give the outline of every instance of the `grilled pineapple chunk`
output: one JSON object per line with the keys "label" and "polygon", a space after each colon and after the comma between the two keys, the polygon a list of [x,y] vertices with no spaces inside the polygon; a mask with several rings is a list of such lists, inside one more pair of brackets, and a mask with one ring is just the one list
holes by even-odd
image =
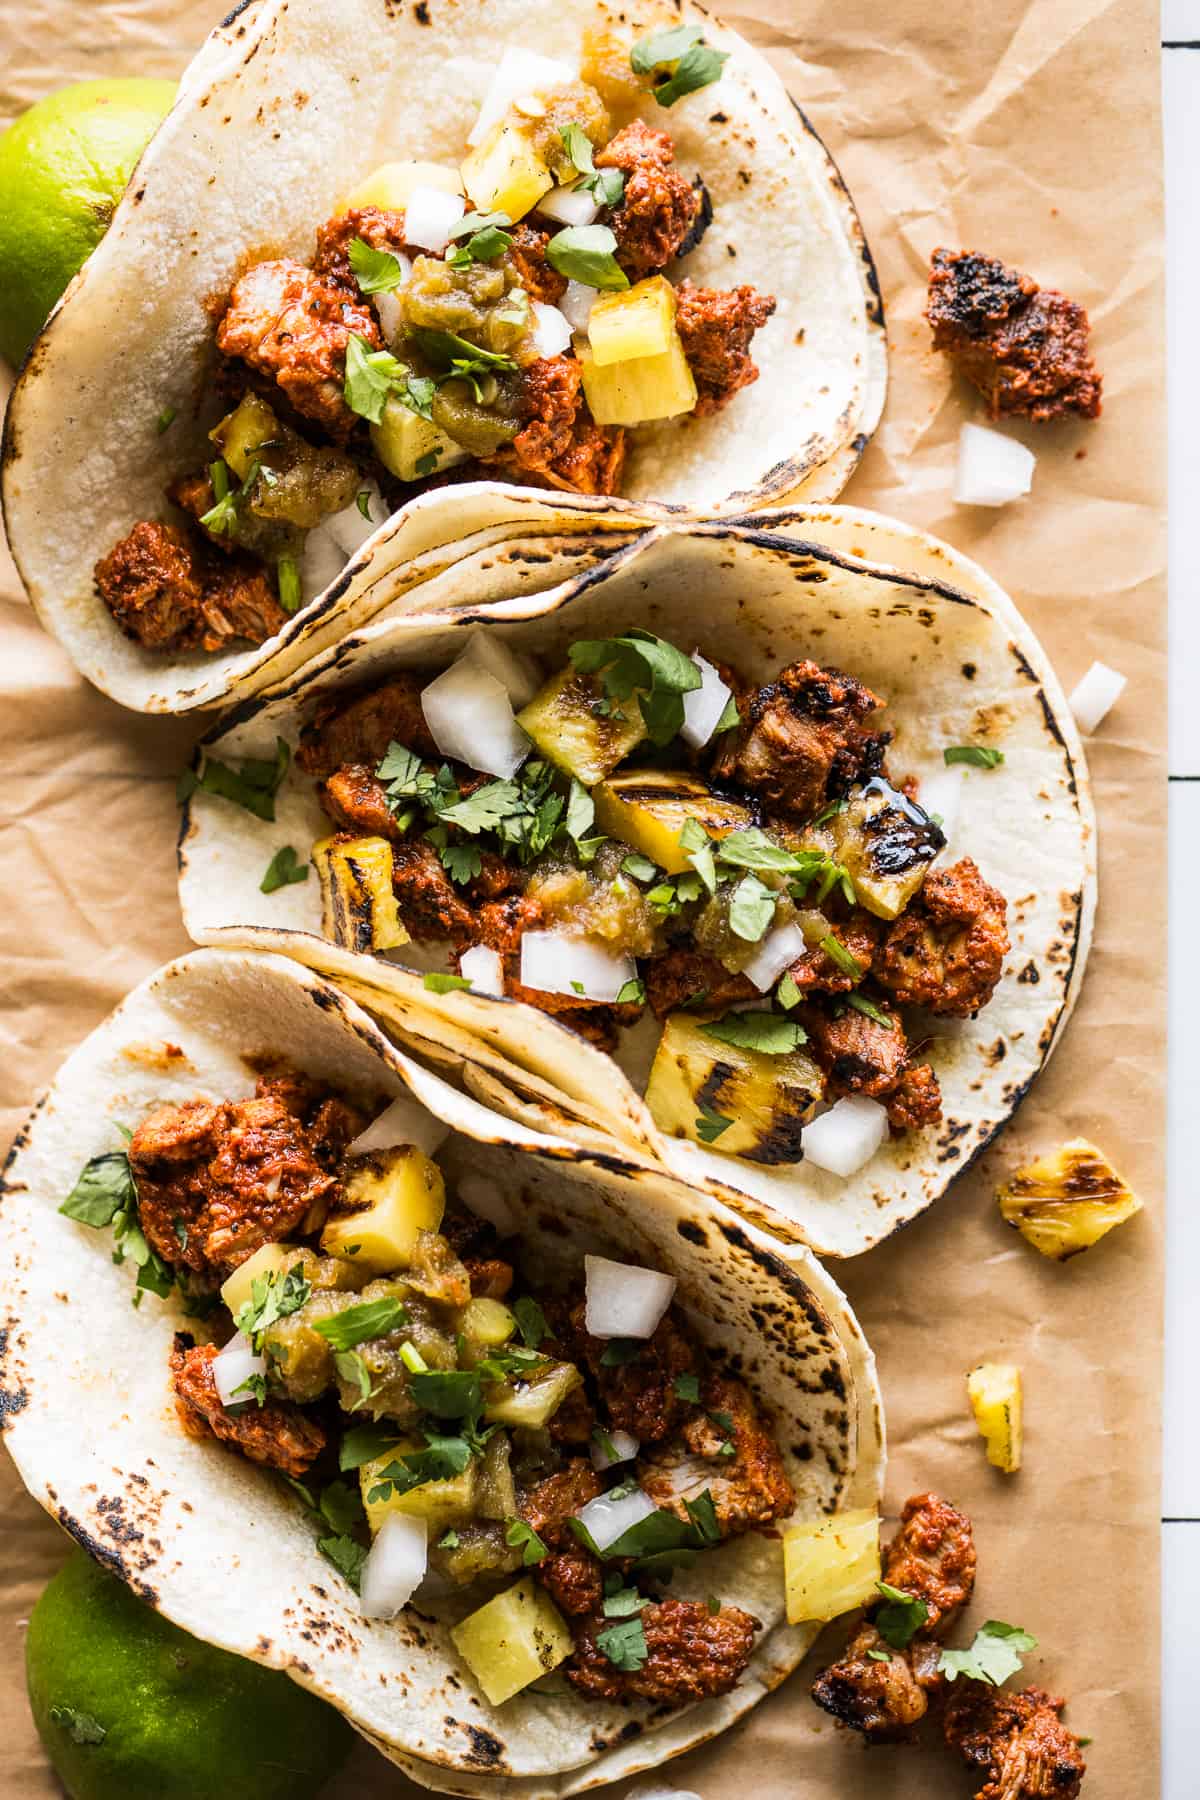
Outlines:
{"label": "grilled pineapple chunk", "polygon": [[403,211],[413,191],[418,188],[429,188],[453,194],[463,193],[462,181],[458,169],[434,163],[418,161],[395,161],[380,165],[349,193],[341,203],[337,212],[342,213],[358,208],[371,207],[392,211]]}
{"label": "grilled pineapple chunk", "polygon": [[492,1705],[499,1705],[558,1666],[573,1650],[573,1639],[557,1608],[531,1575],[526,1577],[492,1599],[452,1629],[451,1638],[487,1699]]}
{"label": "grilled pineapple chunk", "polygon": [[650,1112],[663,1132],[771,1166],[801,1161],[801,1132],[823,1097],[823,1079],[817,1065],[799,1049],[780,1056],[730,1045],[708,1036],[702,1023],[684,1012],[669,1016],[652,1065],[645,1096]]}
{"label": "grilled pineapple chunk", "polygon": [[1016,1172],[996,1195],[1004,1221],[1016,1229],[1043,1255],[1061,1262],[1088,1249],[1113,1228],[1142,1210],[1143,1205],[1097,1147],[1082,1137],[1063,1144],[1058,1150]]}
{"label": "grilled pineapple chunk", "polygon": [[553,176],[528,136],[511,116],[500,121],[477,148],[471,151],[461,165],[462,185],[474,209],[480,213],[505,212],[511,220],[519,220],[553,184]]}
{"label": "grilled pineapple chunk", "polygon": [[689,870],[688,854],[679,844],[679,835],[689,819],[695,819],[715,839],[754,824],[749,808],[713,795],[704,782],[689,774],[648,770],[613,777],[599,784],[593,793],[596,829],[631,846],[672,875]]}
{"label": "grilled pineapple chunk", "polygon": [[985,1440],[987,1460],[991,1465],[1007,1473],[1016,1472],[1021,1467],[1023,1440],[1023,1400],[1021,1370],[1015,1365],[985,1363],[972,1370],[967,1377],[968,1393],[977,1427]]}
{"label": "grilled pineapple chunk", "polygon": [[373,447],[384,466],[401,481],[415,481],[436,472],[440,473],[470,458],[470,453],[434,423],[422,417],[393,394],[386,401],[381,420],[369,428]]}
{"label": "grilled pineapple chunk", "polygon": [[258,1249],[227,1278],[220,1288],[221,1300],[235,1321],[241,1308],[253,1298],[253,1284],[257,1280],[281,1281],[291,1268],[304,1260],[304,1251],[298,1247],[279,1243],[268,1243]]}
{"label": "grilled pineapple chunk", "polygon": [[476,1297],[471,1300],[464,1310],[460,1324],[460,1330],[469,1343],[484,1351],[499,1347],[511,1340],[517,1328],[517,1321],[513,1312],[501,1301],[486,1297]]}
{"label": "grilled pineapple chunk", "polygon": [[676,306],[674,289],[663,276],[653,276],[621,292],[601,294],[593,303],[588,320],[587,333],[593,360],[598,368],[668,353],[672,347]]}
{"label": "grilled pineapple chunk", "polygon": [[320,880],[323,908],[323,931],[328,940],[357,952],[380,951],[408,943],[410,937],[399,918],[393,883],[393,859],[391,846],[385,838],[365,837],[346,842],[330,837],[314,843],[311,855]]}
{"label": "grilled pineapple chunk", "polygon": [[874,1599],[881,1572],[878,1516],[873,1510],[858,1509],[788,1529],[783,1536],[787,1621],[792,1624],[831,1620]]}
{"label": "grilled pineapple chunk", "polygon": [[517,722],[549,761],[577,778],[584,786],[593,787],[648,736],[635,695],[619,704],[623,719],[596,710],[603,699],[599,682],[569,666],[547,682],[517,716]]}
{"label": "grilled pineapple chunk", "polygon": [[929,865],[946,843],[944,832],[918,805],[878,776],[854,793],[845,808],[804,838],[805,845],[814,844],[848,870],[861,906],[877,916],[890,921],[898,918],[923,882]]}
{"label": "grilled pineapple chunk", "polygon": [[218,446],[224,460],[239,481],[245,480],[256,452],[279,435],[279,425],[276,415],[268,404],[256,395],[247,393],[236,409],[220,421],[209,434],[212,442]]}
{"label": "grilled pineapple chunk", "polygon": [[673,328],[668,348],[661,353],[600,365],[587,344],[579,347],[583,389],[597,424],[635,425],[685,414],[696,406],[697,387],[677,332]]}
{"label": "grilled pineapple chunk", "polygon": [[427,1481],[400,1494],[393,1486],[385,1494],[378,1492],[384,1470],[401,1456],[424,1449],[425,1443],[398,1437],[396,1444],[378,1457],[362,1465],[359,1472],[360,1489],[369,1527],[373,1537],[391,1512],[426,1519],[431,1532],[472,1519],[475,1511],[476,1464],[473,1458],[460,1474],[446,1479]]}
{"label": "grilled pineapple chunk", "polygon": [[538,1429],[543,1428],[569,1395],[582,1385],[582,1374],[572,1363],[552,1363],[550,1367],[524,1383],[509,1381],[494,1383],[485,1392],[484,1418],[487,1422]]}
{"label": "grilled pineapple chunk", "polygon": [[417,1248],[420,1231],[438,1231],[446,1205],[443,1177],[435,1162],[411,1145],[399,1145],[350,1159],[343,1180],[344,1206],[330,1218],[321,1236],[321,1246],[328,1254],[353,1261],[356,1266],[382,1274],[407,1266]]}

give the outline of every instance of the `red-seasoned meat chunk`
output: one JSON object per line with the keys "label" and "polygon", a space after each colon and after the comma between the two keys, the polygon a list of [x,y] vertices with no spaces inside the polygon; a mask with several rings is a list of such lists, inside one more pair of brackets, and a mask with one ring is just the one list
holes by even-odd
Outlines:
{"label": "red-seasoned meat chunk", "polygon": [[690,1004],[697,1010],[718,1012],[736,1002],[758,998],[758,992],[747,976],[729,971],[716,959],[686,945],[673,946],[641,964],[649,1004],[656,1017],[662,1018]]}
{"label": "red-seasoned meat chunk", "polygon": [[776,301],[746,284],[731,290],[703,289],[684,279],[676,289],[676,326],[699,393],[695,415],[711,414],[723,408],[738,391],[758,379],[759,371],[748,351],[752,338],[776,310]]}
{"label": "red-seasoned meat chunk", "polygon": [[[503,962],[504,994],[560,1018],[562,1023],[608,1051],[616,1047],[618,1022],[625,1024],[635,1023],[642,1010],[640,1003],[609,1005],[573,995],[563,995],[526,987],[520,982],[520,943],[525,931],[541,929],[546,923],[541,903],[515,892],[476,907],[466,941],[457,945],[460,952],[471,943],[481,943],[498,952]],[[510,878],[510,885],[515,887],[518,880]]]}
{"label": "red-seasoned meat chunk", "polygon": [[589,1697],[616,1700],[635,1695],[665,1706],[679,1706],[729,1693],[747,1668],[759,1622],[738,1607],[728,1606],[713,1615],[705,1602],[668,1599],[647,1605],[639,1614],[645,1637],[646,1659],[638,1670],[618,1670],[597,1644],[599,1634],[611,1627],[612,1621],[594,1616],[575,1629],[575,1651],[562,1666],[564,1673],[573,1686]]}
{"label": "red-seasoned meat chunk", "polygon": [[419,696],[433,676],[426,672],[400,671],[376,686],[349,695],[336,695],[319,706],[310,724],[302,730],[296,756],[297,765],[313,777],[326,778],[345,765],[366,765],[373,771],[394,741],[420,757],[438,758],[437,746],[425,720]]}
{"label": "red-seasoned meat chunk", "polygon": [[1033,1686],[1014,1693],[962,1678],[954,1683],[943,1720],[947,1744],[957,1749],[973,1772],[986,1778],[974,1800],[1077,1800],[1086,1770],[1080,1740],[1059,1718],[1066,1701]]}
{"label": "red-seasoned meat chunk", "polygon": [[617,492],[624,463],[625,439],[623,428],[598,427],[593,420],[581,390],[581,366],[576,358],[563,355],[538,360],[522,372],[522,410],[528,421],[491,462],[513,468],[514,478],[563,490],[609,494]]}
{"label": "red-seasoned meat chunk", "polygon": [[971,1523],[967,1517],[931,1492],[909,1498],[902,1512],[900,1526],[884,1560],[883,1581],[926,1604],[927,1617],[903,1651],[884,1643],[872,1620],[883,1602],[877,1604],[852,1637],[841,1659],[820,1673],[812,1689],[814,1701],[842,1723],[879,1742],[905,1740],[928,1709],[931,1695],[944,1689],[945,1679],[938,1671],[939,1643],[973,1592],[976,1562]]}
{"label": "red-seasoned meat chunk", "polygon": [[906,1067],[897,1086],[885,1099],[890,1127],[895,1131],[924,1128],[941,1120],[942,1114],[940,1087],[935,1073],[928,1063]]}
{"label": "red-seasoned meat chunk", "polygon": [[892,1022],[886,1026],[853,1008],[836,1004],[830,1009],[817,1005],[805,1008],[801,1016],[809,1037],[808,1049],[828,1076],[830,1095],[857,1093],[876,1099],[888,1095],[897,1088],[908,1062],[908,1045],[898,1012],[877,1003],[877,1010]]}
{"label": "red-seasoned meat chunk", "polygon": [[395,816],[389,805],[386,788],[366,765],[350,764],[337,770],[319,785],[319,797],[323,808],[338,827],[357,836],[378,836],[398,843],[401,835]]}
{"label": "red-seasoned meat chunk", "polygon": [[481,852],[482,872],[464,885],[455,884],[446,870],[434,846],[418,839],[398,841],[393,850],[393,883],[401,918],[414,940],[421,942],[447,942],[460,952],[476,941],[495,905],[524,902],[493,902],[492,896],[512,889],[522,877],[493,851]]}
{"label": "red-seasoned meat chunk", "polygon": [[571,1308],[562,1328],[568,1347],[565,1352],[571,1360],[584,1362],[592,1377],[609,1427],[629,1432],[643,1445],[661,1442],[680,1429],[691,1411],[674,1389],[679,1376],[697,1372],[697,1355],[684,1335],[677,1317],[670,1309],[652,1334],[628,1361],[605,1364],[604,1357],[610,1341],[589,1335],[585,1326],[585,1302],[580,1300]]}
{"label": "red-seasoned meat chunk", "polygon": [[566,1522],[601,1492],[601,1484],[589,1460],[575,1456],[561,1470],[520,1493],[517,1512],[548,1545],[549,1554],[534,1566],[534,1573],[562,1611],[569,1615],[584,1615],[600,1611],[603,1597],[603,1571],[599,1562],[574,1535]]}
{"label": "red-seasoned meat chunk", "polygon": [[558,273],[547,261],[545,252],[551,233],[522,222],[513,228],[511,234],[512,241],[506,254],[512,264],[521,283],[532,299],[556,306],[562,298],[568,285],[567,278]]}
{"label": "red-seasoned meat chunk", "polygon": [[984,880],[972,858],[964,858],[954,865],[931,873],[908,908],[889,928],[873,971],[876,979],[900,1005],[921,1005],[936,1014],[970,1017],[988,1002],[999,980],[1010,945],[1006,924],[1007,904],[1004,896]]}
{"label": "red-seasoned meat chunk", "polygon": [[193,1346],[187,1334],[176,1334],[170,1363],[178,1413],[186,1431],[198,1438],[212,1437],[235,1448],[252,1461],[275,1468],[299,1480],[325,1448],[326,1432],[290,1402],[268,1399],[261,1408],[248,1396],[249,1404],[231,1412],[219,1399],[211,1366],[219,1351],[216,1345]]}
{"label": "red-seasoned meat chunk", "polygon": [[1086,418],[1098,418],[1102,408],[1102,379],[1090,356],[1090,328],[1087,311],[1059,291],[1040,288],[1031,276],[976,252],[938,248],[932,258],[926,316],[932,328],[934,347],[949,354],[958,369],[986,398],[990,417],[1021,416],[1044,422],[1071,412]]}
{"label": "red-seasoned meat chunk", "polygon": [[750,1392],[740,1380],[710,1372],[701,1381],[699,1405],[690,1406],[678,1439],[656,1449],[638,1463],[639,1484],[660,1508],[671,1511],[685,1524],[690,1519],[684,1502],[710,1492],[722,1539],[764,1526],[791,1513],[796,1497],[785,1470],[776,1440],[759,1413]]}
{"label": "red-seasoned meat chunk", "polygon": [[276,1099],[307,1126],[316,1155],[323,1165],[332,1170],[337,1169],[350,1143],[366,1128],[368,1117],[360,1108],[338,1095],[331,1095],[321,1083],[283,1061],[269,1065],[257,1078],[255,1093],[257,1098]]}
{"label": "red-seasoned meat chunk", "polygon": [[227,310],[217,332],[217,348],[225,355],[242,359],[253,370],[274,380],[297,412],[317,422],[333,439],[344,440],[359,422],[343,400],[346,347],[352,333],[366,340],[373,349],[383,346],[376,315],[365,301],[354,302],[343,289],[298,262],[286,259],[256,264],[234,284]]}
{"label": "red-seasoned meat chunk", "polygon": [[633,282],[661,270],[677,255],[691,233],[702,205],[701,194],[676,167],[674,147],[669,134],[635,119],[616,134],[595,159],[597,169],[618,169],[626,176],[622,199],[607,217],[617,241],[616,259]]}
{"label": "red-seasoned meat chunk", "polygon": [[879,772],[889,734],[867,732],[863,724],[885,703],[854,677],[804,660],[785,666],[775,681],[757,690],[742,708],[740,725],[720,738],[711,769],[716,778],[756,792],[770,809],[807,819],[821,809],[829,799],[840,798],[854,782]]}
{"label": "red-seasoned meat chunk", "polygon": [[[787,970],[801,994],[844,994],[856,986],[860,978],[849,973],[817,942]],[[864,973],[870,970],[879,936],[879,922],[862,908],[855,908],[845,920],[830,920],[828,933],[847,950]]]}
{"label": "red-seasoned meat chunk", "polygon": [[204,1274],[226,1274],[267,1242],[283,1240],[311,1219],[319,1224],[338,1184],[320,1162],[312,1133],[281,1100],[270,1096],[235,1102],[192,1101],[158,1106],[136,1128],[129,1146],[130,1165],[137,1191],[139,1220],[148,1244],[165,1262]]}
{"label": "red-seasoned meat chunk", "polygon": [[141,521],[95,565],[97,592],[124,634],[151,651],[217,650],[238,636],[260,644],[287,623],[263,565],[247,555],[216,557],[184,528],[152,521]]}
{"label": "red-seasoned meat chunk", "polygon": [[318,229],[313,269],[315,275],[341,289],[356,303],[363,304],[364,300],[349,260],[349,247],[352,240],[360,239],[373,249],[399,254],[406,250],[404,213],[369,206],[351,209],[333,216]]}

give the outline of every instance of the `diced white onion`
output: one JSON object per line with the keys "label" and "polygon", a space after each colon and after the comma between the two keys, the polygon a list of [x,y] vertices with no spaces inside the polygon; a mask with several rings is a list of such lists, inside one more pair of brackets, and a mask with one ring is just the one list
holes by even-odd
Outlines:
{"label": "diced white onion", "polygon": [[416,187],[410,193],[405,209],[405,238],[407,242],[436,254],[443,252],[449,240],[449,233],[465,214],[466,204],[464,196],[429,187]]}
{"label": "diced white onion", "polygon": [[588,1502],[576,1516],[585,1527],[601,1554],[628,1530],[658,1510],[654,1501],[639,1488],[616,1500],[602,1494]]}
{"label": "diced white onion", "polygon": [[940,818],[943,832],[949,840],[957,820],[965,775],[965,766],[958,764],[939,769],[920,779],[918,803],[926,813]]}
{"label": "diced white onion", "polygon": [[348,1154],[356,1156],[397,1146],[411,1144],[428,1156],[433,1156],[449,1135],[450,1127],[431,1113],[409,1094],[396,1097],[348,1147]]}
{"label": "diced white onion", "polygon": [[1127,684],[1127,678],[1100,662],[1094,662],[1069,696],[1069,705],[1082,731],[1089,733],[1093,732],[1119,698]]}
{"label": "diced white onion", "polygon": [[421,702],[425,719],[441,755],[497,777],[510,778],[529,755],[532,742],[516,722],[511,701],[503,685],[474,659],[461,657],[422,691]]}
{"label": "diced white onion", "polygon": [[363,1565],[361,1576],[361,1612],[364,1617],[384,1620],[393,1618],[407,1603],[427,1571],[427,1520],[393,1511],[386,1516]]}
{"label": "diced white onion", "polygon": [[266,1363],[264,1357],[255,1353],[249,1339],[239,1331],[213,1360],[211,1367],[218,1395],[223,1405],[241,1404],[254,1399],[250,1390],[239,1394],[235,1391],[253,1376],[266,1377]]}
{"label": "diced white onion", "polygon": [[953,498],[956,503],[966,505],[1001,506],[1030,492],[1036,459],[1033,452],[1017,440],[985,427],[968,423],[961,427]]}
{"label": "diced white onion", "polygon": [[639,1441],[628,1432],[616,1429],[604,1435],[615,1454],[611,1456],[599,1441],[593,1439],[590,1449],[591,1460],[595,1469],[599,1472],[632,1460],[637,1454],[640,1447]]}
{"label": "diced white onion", "polygon": [[535,299],[531,304],[531,322],[530,339],[539,357],[550,358],[560,355],[570,346],[573,334],[570,322],[558,308]]}
{"label": "diced white onion", "polygon": [[524,49],[508,49],[504,53],[484,97],[479,114],[467,140],[472,147],[481,143],[496,123],[502,119],[516,99],[530,93],[554,88],[573,82],[578,72],[567,64]]}
{"label": "diced white onion", "polygon": [[520,1223],[517,1213],[492,1180],[481,1175],[467,1174],[459,1179],[456,1190],[458,1199],[473,1213],[493,1225],[503,1238],[517,1233]]}
{"label": "diced white onion", "polygon": [[[403,320],[403,314],[399,294],[394,290],[379,291],[372,296],[385,340],[388,344],[392,343],[398,334]],[[405,282],[411,273],[411,264],[408,258],[397,254],[397,261],[402,264]]]}
{"label": "diced white onion", "polygon": [[702,687],[683,694],[684,722],[679,734],[692,748],[701,748],[709,742],[731,696],[731,690],[721,678],[715,667],[695,650],[691,659],[699,669],[702,677]]}
{"label": "diced white onion", "polygon": [[806,953],[808,945],[801,927],[794,922],[776,927],[767,933],[743,971],[762,994],[772,987],[786,969]]}
{"label": "diced white onion", "polygon": [[300,571],[302,598],[306,604],[325,590],[343,571],[347,558],[326,520],[306,533],[300,560]]}
{"label": "diced white onion", "polygon": [[531,700],[541,685],[541,675],[536,661],[531,656],[515,652],[493,633],[480,629],[473,634],[460,660],[473,661],[504,686],[514,709],[523,707]]}
{"label": "diced white onion", "polygon": [[638,974],[632,956],[612,952],[596,941],[552,931],[525,932],[521,940],[521,984],[539,991],[569,995],[600,1002],[614,1002],[622,988]]}
{"label": "diced white onion", "polygon": [[586,332],[591,310],[597,296],[597,290],[581,281],[571,279],[559,303],[559,308],[570,323],[575,332]]}
{"label": "diced white onion", "polygon": [[841,1098],[825,1113],[804,1128],[801,1134],[802,1151],[805,1160],[838,1176],[847,1177],[865,1165],[875,1153],[887,1135],[888,1123],[885,1108],[874,1100],[857,1095]]}
{"label": "diced white onion", "polygon": [[671,1303],[677,1283],[675,1278],[652,1269],[617,1262],[601,1256],[587,1255],[585,1259],[586,1327],[589,1334],[603,1338],[622,1337],[644,1339],[651,1337]]}
{"label": "diced white onion", "polygon": [[389,516],[388,507],[375,483],[364,481],[361,491],[366,493],[370,517],[364,517],[357,498],[341,511],[327,517],[322,523],[348,560]]}
{"label": "diced white onion", "polygon": [[599,207],[594,195],[587,189],[558,186],[554,186],[535,203],[537,211],[567,226],[583,226],[593,223],[598,215]]}
{"label": "diced white onion", "polygon": [[473,990],[497,996],[504,995],[504,979],[502,958],[495,950],[480,944],[473,946],[463,953],[460,959],[460,972],[471,984]]}

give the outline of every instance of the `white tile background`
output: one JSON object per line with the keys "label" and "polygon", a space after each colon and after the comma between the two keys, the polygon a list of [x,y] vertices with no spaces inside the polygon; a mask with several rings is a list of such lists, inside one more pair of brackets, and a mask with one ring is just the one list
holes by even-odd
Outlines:
{"label": "white tile background", "polygon": [[1193,423],[1200,396],[1200,349],[1196,297],[1200,281],[1200,0],[1164,0],[1162,17],[1168,235],[1168,280],[1171,706],[1170,729],[1170,892],[1171,902],[1167,1325],[1163,1509],[1164,1689],[1164,1800],[1194,1800],[1200,1793],[1200,1709],[1195,1704],[1193,1669],[1200,1604],[1200,1437],[1196,1430],[1197,1407],[1190,1386],[1200,1252],[1200,1216],[1190,1175],[1200,1157],[1200,1108],[1196,1104],[1200,1059],[1184,1053],[1200,1013],[1200,978],[1193,957],[1183,957],[1184,936],[1195,910],[1194,880],[1200,873],[1200,709],[1195,702],[1195,677],[1200,668],[1200,540],[1189,527],[1200,486],[1200,436]]}

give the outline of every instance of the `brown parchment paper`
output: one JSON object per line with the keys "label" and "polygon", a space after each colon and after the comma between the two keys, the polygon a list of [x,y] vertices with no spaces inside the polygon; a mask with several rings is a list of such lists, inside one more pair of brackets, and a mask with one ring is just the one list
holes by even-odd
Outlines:
{"label": "brown parchment paper", "polygon": [[[975,1518],[981,1579],[970,1619],[1019,1622],[1041,1639],[1026,1676],[1071,1697],[1070,1722],[1094,1740],[1085,1792],[1094,1800],[1146,1800],[1158,1791],[1158,1442],[1165,962],[1163,397],[1158,4],[1145,0],[728,0],[723,14],[768,51],[833,151],[858,202],[879,266],[892,337],[891,392],[882,428],[845,497],[930,528],[982,560],[1028,613],[1069,687],[1095,657],[1127,673],[1130,687],[1089,750],[1101,825],[1101,901],[1096,942],[1080,1007],[1054,1062],[990,1156],[903,1236],[839,1272],[879,1353],[891,1434],[889,1513],[912,1491],[936,1486]],[[175,897],[173,784],[191,729],[125,714],[87,688],[32,620],[7,554],[0,549],[0,1136],[6,1142],[63,1056],[145,972],[185,948]],[[941,241],[1004,255],[1089,306],[1107,386],[1102,422],[1023,433],[1039,453],[1032,499],[996,512],[955,508],[949,498],[957,427],[978,410],[931,353],[920,316],[927,254]],[[803,1793],[812,1800],[966,1800],[972,1780],[943,1749],[866,1753],[811,1706],[803,1673],[719,1741],[660,1774],[713,1800]],[[7,0],[0,16],[0,121],[64,81],[103,74],[174,74],[220,11],[198,0]],[[1097,1138],[1146,1198],[1144,1215],[1063,1268],[1043,1262],[1000,1224],[990,1198],[995,1178],[1023,1157],[1078,1132]],[[36,1800],[59,1793],[29,1722],[22,1679],[23,1621],[66,1546],[0,1462],[0,1793]],[[1027,1382],[1026,1467],[1013,1479],[989,1471],[967,1415],[963,1372],[985,1356],[1020,1362]],[[416,1793],[363,1745],[328,1800]]]}

